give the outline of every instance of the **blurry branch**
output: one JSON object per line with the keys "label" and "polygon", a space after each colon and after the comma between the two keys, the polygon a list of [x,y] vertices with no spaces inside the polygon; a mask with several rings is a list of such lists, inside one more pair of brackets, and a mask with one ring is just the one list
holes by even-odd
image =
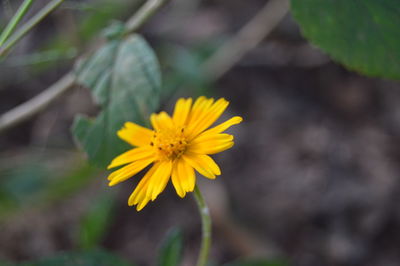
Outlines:
{"label": "blurry branch", "polygon": [[126,23],[126,25],[127,33],[131,33],[137,31],[149,18],[155,14],[155,12],[167,2],[170,0],[149,0],[138,10],[136,14],[129,19]]}
{"label": "blurry branch", "polygon": [[25,0],[21,5],[14,16],[12,18],[3,31],[0,37],[0,47],[5,42],[18,24],[22,19],[26,13],[28,11],[34,0]]}
{"label": "blurry branch", "polygon": [[23,25],[16,33],[12,35],[6,43],[0,47],[0,57],[3,56],[19,41],[28,33],[47,16],[59,6],[64,0],[54,0],[49,3],[34,16]]}
{"label": "blurry branch", "polygon": [[279,23],[285,16],[289,9],[289,0],[269,0],[265,6],[239,31],[239,33],[229,40],[212,56],[202,65],[202,72],[207,79],[214,81],[218,79],[231,69],[245,54],[257,46]]}
{"label": "blurry branch", "polygon": [[72,73],[68,73],[62,78],[47,89],[43,92],[25,103],[20,105],[4,114],[0,116],[0,132],[30,118],[34,115],[42,110],[46,107],[53,101],[74,85],[74,76]]}
{"label": "blurry branch", "polygon": [[[65,75],[55,83],[46,89],[41,93],[30,100],[20,105],[0,116],[0,133],[7,129],[12,127],[28,119],[38,113],[64,93],[74,86],[75,80],[74,74],[71,72]],[[127,33],[131,33],[139,29],[161,6],[169,0],[148,0],[128,21],[126,24],[127,29]],[[0,55],[1,57],[1,50]]]}

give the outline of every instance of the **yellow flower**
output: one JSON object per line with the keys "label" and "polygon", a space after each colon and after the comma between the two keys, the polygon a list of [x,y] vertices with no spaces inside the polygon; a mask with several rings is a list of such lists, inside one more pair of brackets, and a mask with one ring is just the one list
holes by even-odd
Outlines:
{"label": "yellow flower", "polygon": [[221,174],[220,168],[208,154],[213,154],[221,152],[232,147],[234,143],[232,135],[221,133],[231,126],[241,122],[243,118],[236,116],[212,128],[208,129],[221,115],[230,103],[222,98],[216,101],[203,97],[199,97],[192,106],[192,99],[179,99],[176,104],[172,118],[165,111],[158,114],[152,114],[150,118],[153,130],[148,129],[131,122],[126,122],[123,128],[117,133],[120,138],[135,147],[115,158],[108,167],[108,169],[124,165],[121,169],[116,170],[108,176],[109,185],[112,186],[126,180],[139,172],[151,164],[153,164],[134,190],[128,201],[129,206],[136,205],[139,212],[150,200],[154,201],[164,189],[170,179],[178,195],[183,198],[187,192],[193,192],[195,185],[195,170],[205,177],[212,179]]}

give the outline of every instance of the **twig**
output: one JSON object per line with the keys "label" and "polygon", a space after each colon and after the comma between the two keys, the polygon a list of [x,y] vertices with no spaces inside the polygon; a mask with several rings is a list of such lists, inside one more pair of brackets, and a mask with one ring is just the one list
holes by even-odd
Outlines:
{"label": "twig", "polygon": [[[64,93],[74,86],[75,76],[71,72],[65,75],[53,85],[46,89],[41,93],[30,100],[20,105],[0,116],[0,133],[28,119],[38,113]],[[149,0],[126,22],[127,32],[130,33],[138,30],[162,5],[169,0]]]}
{"label": "twig", "polygon": [[0,118],[0,132],[5,130],[20,123],[21,122],[26,120],[42,110],[74,85],[74,75],[70,73],[62,78],[54,84],[44,91],[30,100],[20,105],[4,114]]}
{"label": "twig", "polygon": [[168,2],[170,0],[149,0],[139,9],[137,13],[128,20],[126,24],[127,32],[130,33],[137,31],[151,16],[153,16],[156,11],[161,8],[164,4]]}
{"label": "twig", "polygon": [[246,53],[256,47],[278,24],[285,16],[289,9],[289,0],[269,0],[259,13],[240,30],[239,33],[229,40],[212,56],[202,65],[202,71],[205,77],[211,81],[217,80],[233,67]]}

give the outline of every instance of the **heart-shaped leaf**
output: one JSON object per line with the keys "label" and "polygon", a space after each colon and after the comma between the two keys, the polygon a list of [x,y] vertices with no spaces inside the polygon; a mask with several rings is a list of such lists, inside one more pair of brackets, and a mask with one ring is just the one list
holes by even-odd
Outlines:
{"label": "heart-shaped leaf", "polygon": [[94,99],[103,108],[95,120],[80,116],[75,119],[72,131],[77,141],[86,152],[90,160],[103,168],[117,155],[128,149],[127,145],[117,137],[116,133],[126,121],[132,121],[136,123],[143,124],[151,112],[155,111],[159,104],[161,82],[161,78],[158,61],[153,51],[139,35],[133,35],[123,40],[111,40],[88,59],[79,63],[76,69],[77,81],[84,86],[91,89]]}

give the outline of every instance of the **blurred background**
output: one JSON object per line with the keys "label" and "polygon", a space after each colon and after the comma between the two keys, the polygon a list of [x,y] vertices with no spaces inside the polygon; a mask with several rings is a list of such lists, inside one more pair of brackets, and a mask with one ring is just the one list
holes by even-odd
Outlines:
{"label": "blurred background", "polygon": [[[226,98],[232,103],[226,116],[241,115],[245,121],[231,130],[237,140],[234,148],[215,157],[224,174],[216,181],[198,179],[210,206],[214,220],[214,236],[211,258],[218,265],[244,257],[286,258],[291,265],[308,266],[331,265],[400,266],[400,209],[397,205],[400,199],[400,83],[364,77],[337,64],[303,38],[297,24],[289,14],[266,36],[259,36],[263,41],[248,52],[222,75],[211,79],[200,74],[199,68],[251,20],[269,2],[264,0],[173,0],[160,11],[140,30],[159,56],[163,74],[164,88],[162,108],[170,112],[177,97],[203,95]],[[180,200],[170,184],[158,200],[139,212],[127,206],[127,199],[140,178],[134,178],[116,187],[107,188],[106,171],[88,165],[84,154],[76,148],[70,130],[75,114],[95,115],[98,111],[87,88],[76,86],[32,119],[0,133],[0,260],[15,262],[38,259],[69,250],[84,250],[101,247],[139,265],[155,265],[155,254],[168,229],[175,226],[182,228],[185,242],[183,265],[194,265],[200,242],[200,222],[192,195]],[[128,19],[143,2],[138,0],[69,0],[30,33],[0,65],[0,114],[36,96],[72,68],[74,60],[99,40],[99,32],[112,21]],[[8,22],[22,1],[18,0],[0,0],[0,28]],[[28,17],[43,6],[48,1],[36,0]]]}

